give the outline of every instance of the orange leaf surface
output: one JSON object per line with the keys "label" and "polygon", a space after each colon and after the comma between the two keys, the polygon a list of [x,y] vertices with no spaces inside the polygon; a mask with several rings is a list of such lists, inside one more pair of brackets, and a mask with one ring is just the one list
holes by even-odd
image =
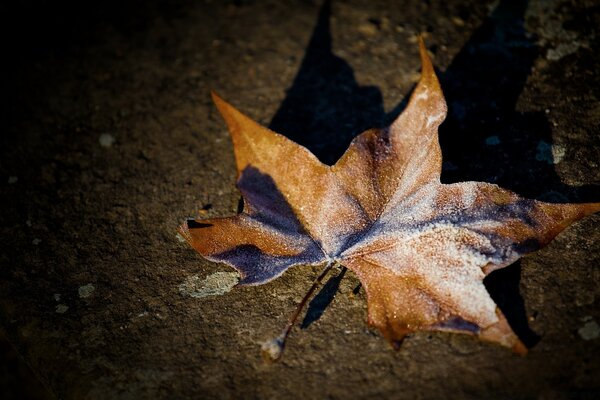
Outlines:
{"label": "orange leaf surface", "polygon": [[441,152],[438,139],[438,127],[445,118],[447,109],[443,94],[424,45],[420,40],[422,75],[404,112],[387,128],[369,130],[356,137],[340,160],[333,167],[323,164],[305,148],[255,122],[213,93],[213,98],[229,129],[233,142],[238,173],[237,185],[245,200],[243,213],[235,216],[186,222],[179,231],[199,253],[210,260],[227,264],[239,271],[242,277],[241,285],[263,284],[276,278],[292,266],[338,262],[357,274],[367,293],[369,323],[378,328],[392,344],[399,343],[406,334],[419,330],[436,330],[466,333],[525,353],[526,349],[511,329],[502,313],[486,291],[483,280],[488,273],[513,263],[522,256],[543,246],[573,222],[600,209],[600,204],[555,204],[526,199],[492,184],[479,182],[441,183]]}

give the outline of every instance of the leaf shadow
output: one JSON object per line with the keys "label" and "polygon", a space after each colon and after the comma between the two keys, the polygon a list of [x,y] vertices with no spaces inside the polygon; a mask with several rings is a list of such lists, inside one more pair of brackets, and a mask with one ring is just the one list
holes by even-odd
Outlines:
{"label": "leaf shadow", "polygon": [[[262,223],[281,232],[294,233],[308,236],[285,197],[277,187],[271,176],[262,172],[257,167],[248,166],[241,171],[237,183],[238,188],[243,195],[243,201],[238,204],[238,211],[250,215],[255,223]],[[211,256],[236,268],[243,277],[237,285],[253,285],[265,283],[283,273],[294,263],[312,264],[319,261],[322,254],[319,242],[314,241],[312,246],[308,246],[299,253],[280,254],[271,252],[257,246],[250,240],[245,244],[239,244]],[[188,230],[211,228],[213,224],[188,218],[187,225]]]}
{"label": "leaf shadow", "polygon": [[357,133],[377,125],[382,125],[386,118],[381,91],[376,86],[361,86],[356,82],[352,68],[347,62],[333,53],[330,27],[331,1],[325,0],[320,10],[316,24],[297,74],[283,101],[269,124],[269,128],[306,147],[323,162],[330,165],[336,162],[347,148],[350,142]]}
{"label": "leaf shadow", "polygon": [[[449,106],[449,115],[440,128],[440,142],[444,160],[442,181],[446,183],[473,180],[495,183],[527,197],[553,202],[574,202],[597,201],[600,196],[597,186],[572,187],[562,183],[555,170],[555,159],[552,153],[552,132],[545,114],[541,112],[523,113],[517,110],[517,103],[535,61],[540,53],[533,36],[525,30],[524,15],[528,2],[501,1],[470,38],[445,71],[438,74]],[[406,105],[409,94],[387,114],[384,109],[381,92],[376,86],[361,86],[356,82],[352,68],[347,62],[333,53],[330,27],[331,1],[325,0],[321,7],[316,24],[297,74],[269,127],[306,147],[325,163],[331,165],[340,157],[356,134],[374,126],[384,126],[396,118]],[[529,329],[522,298],[519,292],[520,266],[516,264],[488,277],[485,283],[509,322],[527,346],[533,346],[537,341],[537,335]],[[334,296],[325,293],[317,300],[303,324],[307,326],[320,316]],[[322,290],[332,291],[333,283]]]}
{"label": "leaf shadow", "polygon": [[340,273],[335,276],[330,277],[326,283],[314,298],[310,302],[305,317],[300,326],[301,329],[306,329],[314,322],[320,319],[326,309],[332,302],[339,288],[341,281],[345,275],[347,269],[343,268]]}
{"label": "leaf shadow", "polygon": [[256,167],[249,165],[242,170],[237,181],[237,186],[243,196],[238,204],[238,211],[251,214],[258,220],[267,224],[285,229],[291,227],[304,232],[301,222],[297,218],[291,206],[279,189],[271,176],[262,172]]}
{"label": "leaf shadow", "polygon": [[538,343],[541,337],[530,329],[526,313],[524,300],[520,294],[519,286],[521,278],[521,262],[517,261],[511,265],[502,269],[494,271],[484,279],[484,284],[488,292],[494,301],[506,316],[512,329],[527,348],[531,348]]}
{"label": "leaf shadow", "polygon": [[591,201],[600,197],[598,187],[594,185],[575,187],[563,184],[554,167],[560,160],[553,155],[552,130],[544,112],[520,112],[517,108],[517,103],[536,60],[541,53],[535,42],[535,37],[526,31],[524,17],[528,2],[517,2],[502,0],[472,35],[440,78],[449,109],[449,116],[440,128],[440,141],[444,162],[442,182],[449,183],[470,180],[494,183],[516,192],[525,197],[554,202],[578,202]]}

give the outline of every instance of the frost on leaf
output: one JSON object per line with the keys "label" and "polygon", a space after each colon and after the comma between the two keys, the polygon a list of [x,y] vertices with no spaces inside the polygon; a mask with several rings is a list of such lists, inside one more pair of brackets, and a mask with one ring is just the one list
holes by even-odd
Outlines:
{"label": "frost on leaf", "polygon": [[399,344],[406,334],[416,331],[448,331],[471,334],[522,353],[526,350],[484,287],[483,280],[487,274],[512,263],[525,254],[543,246],[573,222],[600,209],[600,204],[555,204],[526,199],[493,184],[478,182],[442,184],[440,180],[442,160],[437,129],[446,116],[447,108],[439,83],[423,43],[420,41],[422,75],[404,112],[387,128],[368,130],[355,138],[343,156],[332,166],[325,165],[305,148],[255,122],[213,93],[213,98],[229,129],[233,142],[238,173],[237,185],[244,198],[244,211],[236,216],[187,222],[180,227],[180,234],[205,258],[230,265],[241,274],[241,285],[263,284],[276,278],[292,266],[340,263],[355,272],[366,290],[368,303],[368,320],[393,344]]}

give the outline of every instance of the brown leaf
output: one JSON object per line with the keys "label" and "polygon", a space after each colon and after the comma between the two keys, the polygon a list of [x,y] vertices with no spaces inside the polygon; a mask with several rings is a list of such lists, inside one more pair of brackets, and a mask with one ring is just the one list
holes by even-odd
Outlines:
{"label": "brown leaf", "polygon": [[523,255],[543,246],[573,222],[600,209],[600,204],[552,204],[522,198],[495,185],[481,182],[440,183],[441,152],[438,140],[438,127],[446,116],[446,103],[424,44],[420,41],[422,76],[404,112],[387,128],[369,130],[356,137],[340,160],[333,166],[324,165],[305,148],[258,124],[213,93],[213,99],[228,125],[233,141],[238,173],[237,185],[245,200],[243,213],[232,217],[190,221],[179,228],[180,232],[197,251],[209,260],[226,263],[242,273],[241,284],[261,284],[276,278],[291,266],[338,262],[357,274],[367,293],[369,323],[377,327],[391,343],[398,344],[408,333],[420,330],[450,331],[476,335],[481,339],[498,343],[524,354],[526,350],[484,287],[483,280],[487,274],[514,262]]}

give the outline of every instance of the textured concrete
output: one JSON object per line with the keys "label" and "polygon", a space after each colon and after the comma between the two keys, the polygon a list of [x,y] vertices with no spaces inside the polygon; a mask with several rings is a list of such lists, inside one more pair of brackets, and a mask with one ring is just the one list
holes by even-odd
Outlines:
{"label": "textured concrete", "polygon": [[[9,339],[44,384],[59,398],[568,398],[591,398],[600,396],[600,230],[600,216],[592,216],[566,230],[550,246],[489,277],[485,284],[531,352],[526,358],[461,335],[419,333],[408,338],[397,352],[366,324],[365,294],[351,272],[328,282],[309,307],[307,317],[292,334],[282,362],[268,365],[260,358],[260,343],[277,334],[319,271],[297,267],[268,285],[231,290],[231,270],[202,259],[176,237],[176,227],[184,218],[235,214],[239,203],[231,143],[208,93],[212,89],[254,118],[308,147],[325,162],[334,162],[355,134],[370,126],[381,126],[399,113],[418,76],[419,64],[415,35],[421,32],[433,56],[449,106],[449,119],[441,128],[445,181],[484,180],[547,201],[599,201],[600,105],[599,9],[594,1],[554,1],[515,5],[469,1],[446,2],[334,0],[330,12],[318,2],[241,1],[233,2],[98,2],[97,6],[87,2],[30,2],[3,8],[2,38],[4,53],[1,156],[0,324]],[[15,385],[11,377],[0,382]]]}

